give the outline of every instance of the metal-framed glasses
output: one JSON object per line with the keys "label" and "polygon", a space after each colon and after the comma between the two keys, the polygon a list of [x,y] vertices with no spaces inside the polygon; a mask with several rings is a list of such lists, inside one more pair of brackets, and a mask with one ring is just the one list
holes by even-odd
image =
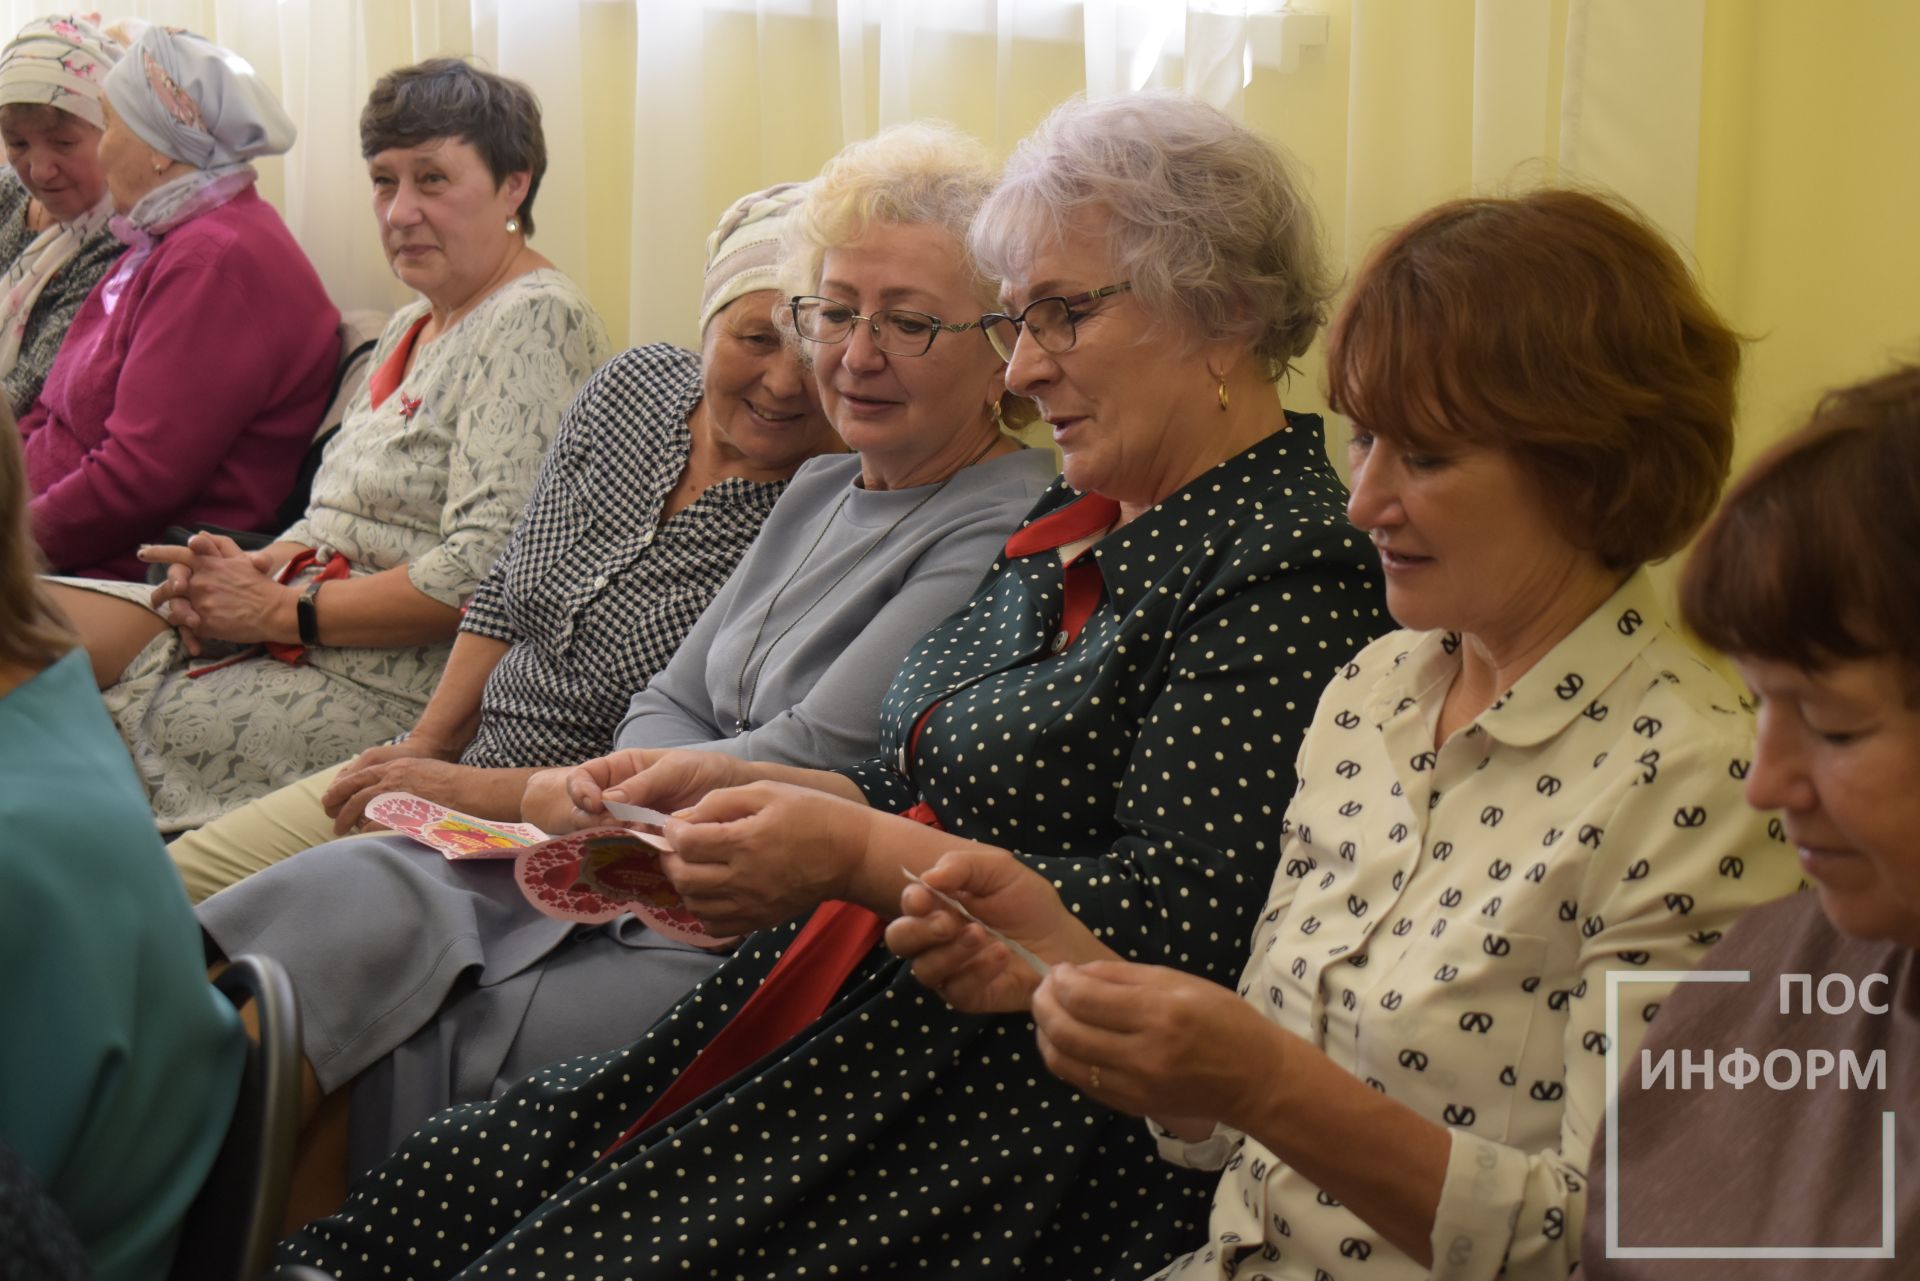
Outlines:
{"label": "metal-framed glasses", "polygon": [[794,329],[801,338],[819,344],[837,344],[848,339],[858,323],[866,322],[876,349],[892,355],[914,357],[926,354],[936,337],[942,332],[960,332],[978,327],[982,322],[975,321],[959,324],[949,324],[930,314],[905,309],[881,309],[870,315],[860,315],[851,306],[818,296],[794,296],[788,303]]}
{"label": "metal-framed glasses", "polygon": [[1050,296],[1033,300],[1017,315],[990,313],[982,316],[979,323],[994,350],[1003,361],[1011,361],[1016,343],[1023,328],[1044,351],[1054,354],[1067,352],[1074,347],[1077,337],[1076,323],[1087,314],[1079,309],[1103,298],[1132,290],[1131,281],[1125,281],[1072,296]]}

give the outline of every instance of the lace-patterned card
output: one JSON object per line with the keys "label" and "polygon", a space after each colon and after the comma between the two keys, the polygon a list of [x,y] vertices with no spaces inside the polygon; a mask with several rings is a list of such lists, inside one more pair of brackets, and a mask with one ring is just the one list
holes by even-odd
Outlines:
{"label": "lace-patterned card", "polygon": [[671,848],[659,837],[618,827],[591,829],[551,840],[524,852],[516,861],[515,874],[523,893],[538,910],[551,917],[603,924],[629,911],[662,936],[701,947],[730,947],[736,939],[716,939],[689,910],[659,865],[659,851]]}
{"label": "lace-patterned card", "polygon": [[[737,939],[716,939],[688,909],[659,865],[659,851],[671,848],[661,837],[619,826],[599,827],[552,839],[535,825],[480,819],[406,792],[379,794],[367,807],[366,817],[437,850],[450,860],[515,858],[515,880],[530,903],[546,916],[589,923],[604,923],[630,912],[661,936],[705,948],[730,947]],[[632,812],[632,822],[666,817],[636,806],[617,807]]]}
{"label": "lace-patterned card", "polygon": [[547,840],[547,833],[532,824],[504,822],[474,817],[406,792],[389,792],[378,795],[366,806],[366,818],[436,849],[450,860],[503,858],[515,857],[521,850]]}

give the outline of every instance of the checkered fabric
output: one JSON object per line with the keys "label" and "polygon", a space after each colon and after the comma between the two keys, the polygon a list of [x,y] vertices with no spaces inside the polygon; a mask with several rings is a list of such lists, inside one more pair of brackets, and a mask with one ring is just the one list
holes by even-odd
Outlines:
{"label": "checkered fabric", "polygon": [[480,727],[461,761],[480,767],[528,767],[570,763],[605,753],[632,696],[664,665],[748,548],[785,485],[734,478],[712,486],[662,525],[661,508],[684,470],[691,446],[686,418],[702,393],[698,356],[663,343],[630,350],[608,362],[587,382],[563,417],[526,509],[502,555],[471,601],[462,629],[511,644],[484,687]]}

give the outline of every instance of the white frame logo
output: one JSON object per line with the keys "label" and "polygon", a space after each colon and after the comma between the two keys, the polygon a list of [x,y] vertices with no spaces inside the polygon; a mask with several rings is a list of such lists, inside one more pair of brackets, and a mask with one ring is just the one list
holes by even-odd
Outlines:
{"label": "white frame logo", "polygon": [[1633,972],[1614,969],[1607,974],[1605,999],[1607,1091],[1606,1102],[1606,1201],[1605,1252],[1607,1258],[1689,1260],[1805,1260],[1890,1259],[1895,1257],[1895,1112],[1881,1112],[1881,1244],[1877,1246],[1776,1246],[1762,1247],[1622,1246],[1619,1239],[1619,1102],[1620,1082],[1619,989],[1626,984],[1750,983],[1751,970]]}

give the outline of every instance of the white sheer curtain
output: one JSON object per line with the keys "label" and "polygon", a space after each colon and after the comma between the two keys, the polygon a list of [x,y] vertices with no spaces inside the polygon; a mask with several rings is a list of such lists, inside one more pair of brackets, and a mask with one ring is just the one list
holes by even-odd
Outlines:
{"label": "white sheer curtain", "polygon": [[[265,193],[275,199],[341,305],[391,308],[406,296],[384,267],[370,223],[356,117],[372,81],[385,70],[434,54],[468,55],[533,85],[544,105],[550,166],[537,202],[538,246],[584,285],[618,339],[692,341],[702,241],[716,213],[743,190],[811,173],[842,144],[896,121],[928,116],[951,120],[1004,152],[1052,106],[1076,93],[1103,95],[1151,85],[1198,92],[1288,147],[1305,163],[1334,251],[1351,265],[1383,229],[1436,200],[1480,188],[1574,176],[1620,190],[1685,243],[1693,236],[1704,0],[767,0],[132,0],[130,15],[189,27],[240,52],[275,86],[301,131],[290,157],[263,165]],[[70,5],[0,0],[11,26]]]}

